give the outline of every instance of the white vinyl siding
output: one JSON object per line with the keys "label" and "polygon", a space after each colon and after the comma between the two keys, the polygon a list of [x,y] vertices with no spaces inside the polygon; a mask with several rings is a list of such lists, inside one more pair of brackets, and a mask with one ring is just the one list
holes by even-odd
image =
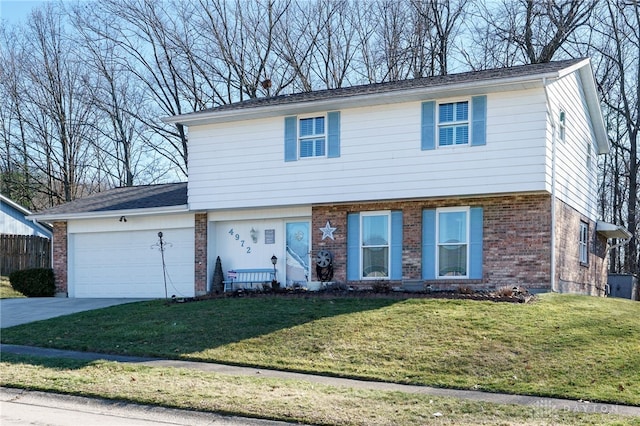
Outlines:
{"label": "white vinyl siding", "polygon": [[340,156],[329,161],[284,161],[284,118],[277,117],[205,126],[193,126],[189,131],[190,148],[189,165],[189,203],[192,210],[287,206],[368,200],[466,195],[545,190],[545,140],[546,112],[544,91],[540,88],[523,91],[487,94],[486,145],[476,147],[454,146],[441,150],[422,151],[420,144],[421,124],[421,102],[409,102],[340,110]]}
{"label": "white vinyl siding", "polygon": [[[549,86],[550,109],[549,120],[553,120],[559,126],[561,112],[564,112],[564,140],[561,140],[560,130],[556,128],[556,194],[559,199],[575,209],[581,214],[593,219],[597,218],[597,161],[593,158],[596,151],[594,147],[594,138],[587,109],[581,97],[579,75],[571,74]],[[552,152],[553,134],[549,131],[547,142],[547,189],[551,192],[552,176]]]}

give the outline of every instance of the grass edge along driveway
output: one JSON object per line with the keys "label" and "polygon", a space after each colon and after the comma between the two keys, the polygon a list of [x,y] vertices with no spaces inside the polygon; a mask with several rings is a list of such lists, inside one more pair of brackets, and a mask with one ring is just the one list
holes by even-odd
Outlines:
{"label": "grass edge along driveway", "polygon": [[191,303],[167,305],[160,301],[144,302],[77,314],[3,330],[1,342],[100,352],[164,357],[236,364],[395,382],[598,401],[640,406],[640,323],[637,303],[625,300],[566,295],[548,294],[529,304],[513,304],[456,300],[352,298],[264,298],[220,299]]}

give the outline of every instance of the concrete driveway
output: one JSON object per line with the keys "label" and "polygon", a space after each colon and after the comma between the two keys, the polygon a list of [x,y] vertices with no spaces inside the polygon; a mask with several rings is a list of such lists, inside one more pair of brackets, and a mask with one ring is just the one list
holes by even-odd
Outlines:
{"label": "concrete driveway", "polygon": [[83,299],[73,298],[26,298],[4,299],[0,299],[0,328],[5,328],[27,323],[75,313],[85,311],[103,308],[121,304],[143,301],[149,299],[113,298],[87,298]]}

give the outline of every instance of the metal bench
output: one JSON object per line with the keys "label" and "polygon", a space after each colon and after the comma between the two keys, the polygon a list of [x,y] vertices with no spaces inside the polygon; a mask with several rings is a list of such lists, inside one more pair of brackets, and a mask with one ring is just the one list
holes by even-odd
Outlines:
{"label": "metal bench", "polygon": [[224,292],[233,291],[237,289],[253,289],[254,284],[258,285],[269,284],[275,279],[275,271],[271,268],[258,268],[254,269],[238,269],[227,271],[227,280],[223,280],[224,286]]}

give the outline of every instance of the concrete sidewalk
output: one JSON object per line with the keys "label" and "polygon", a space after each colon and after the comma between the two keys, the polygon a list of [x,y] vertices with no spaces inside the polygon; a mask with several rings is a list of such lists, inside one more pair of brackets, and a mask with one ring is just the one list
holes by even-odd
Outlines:
{"label": "concrete sidewalk", "polygon": [[28,323],[90,310],[99,309],[121,304],[138,302],[149,299],[109,298],[67,298],[45,297],[43,298],[22,298],[0,299],[0,328],[5,328]]}
{"label": "concrete sidewalk", "polygon": [[159,367],[185,368],[228,375],[248,376],[306,381],[338,387],[345,387],[411,393],[464,399],[502,404],[514,404],[533,407],[545,410],[560,410],[583,413],[606,413],[619,415],[640,417],[640,406],[631,406],[564,399],[533,396],[492,393],[476,391],[436,388],[426,386],[408,385],[371,381],[340,378],[256,368],[231,366],[220,364],[161,359],[136,357],[72,351],[3,344],[0,348],[0,353],[8,353],[59,358],[69,358],[89,361],[94,360],[105,360]]}
{"label": "concrete sidewalk", "polygon": [[226,416],[218,414],[153,406],[148,406],[116,401],[16,389],[0,388],[0,422],[3,426],[18,425],[75,426],[80,425],[105,426],[150,426],[165,425],[188,426],[284,426],[290,423],[233,416]]}

